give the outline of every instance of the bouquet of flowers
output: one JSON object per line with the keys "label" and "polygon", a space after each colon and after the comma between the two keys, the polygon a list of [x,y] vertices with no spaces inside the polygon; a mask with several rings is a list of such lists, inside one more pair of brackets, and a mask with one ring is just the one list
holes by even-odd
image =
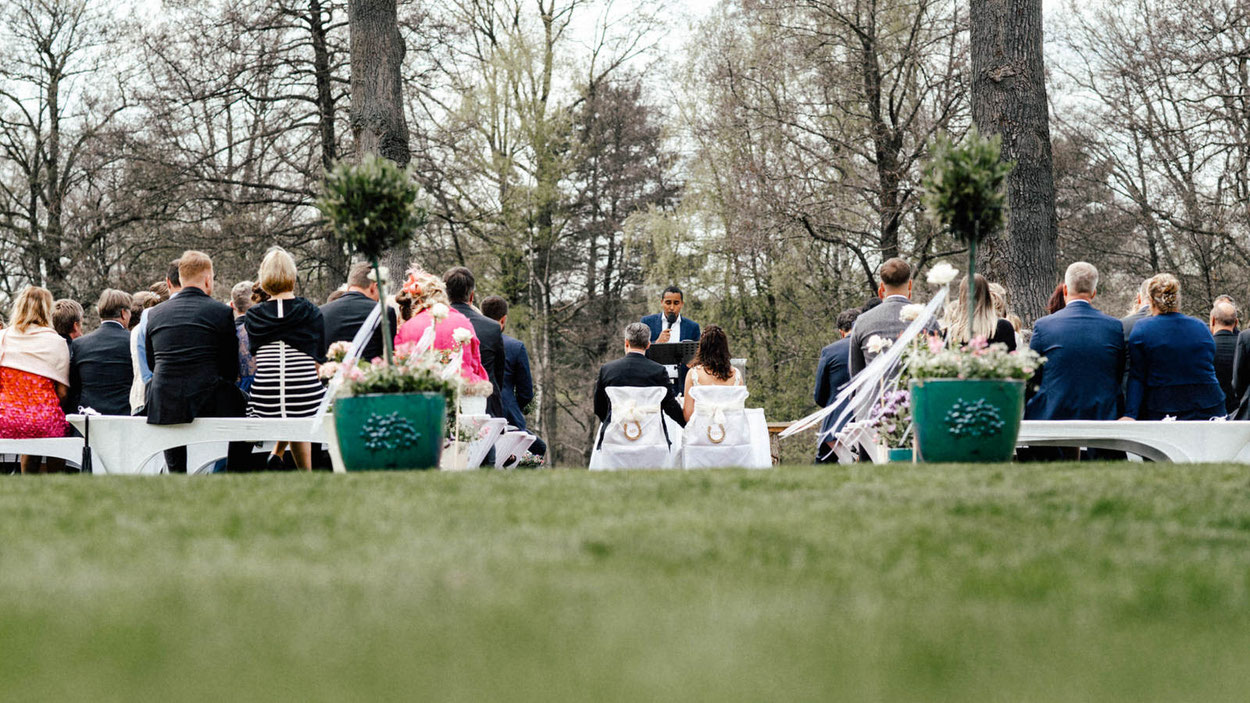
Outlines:
{"label": "bouquet of flowers", "polygon": [[869,417],[870,427],[876,431],[879,440],[888,448],[902,447],[912,422],[910,399],[910,392],[904,389],[897,389],[886,392],[873,408]]}
{"label": "bouquet of flowers", "polygon": [[1029,380],[1046,359],[1027,347],[1010,353],[1003,344],[987,345],[985,338],[972,339],[965,348],[949,347],[938,338],[930,338],[926,344],[918,344],[910,351],[904,371],[905,377],[917,379],[964,379]]}

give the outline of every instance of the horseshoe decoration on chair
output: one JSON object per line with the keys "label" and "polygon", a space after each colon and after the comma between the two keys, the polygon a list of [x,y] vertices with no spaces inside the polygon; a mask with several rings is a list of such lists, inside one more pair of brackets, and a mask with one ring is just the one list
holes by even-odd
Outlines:
{"label": "horseshoe decoration on chair", "polygon": [[720,444],[725,440],[727,432],[723,423],[719,423],[714,426],[720,429],[719,436],[714,436],[713,431],[713,425],[709,424],[707,427],[706,432],[708,440],[714,444]]}
{"label": "horseshoe decoration on chair", "polygon": [[[643,432],[640,421],[626,421],[622,423],[622,429],[625,437],[630,441],[636,441],[642,436]],[[631,435],[630,428],[631,424],[635,429],[635,433]]]}

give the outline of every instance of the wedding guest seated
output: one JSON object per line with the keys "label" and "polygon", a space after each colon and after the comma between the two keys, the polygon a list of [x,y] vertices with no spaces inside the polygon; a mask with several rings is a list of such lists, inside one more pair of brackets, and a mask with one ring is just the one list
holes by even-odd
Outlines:
{"label": "wedding guest seated", "polygon": [[1234,413],[1237,409],[1239,398],[1235,392],[1233,382],[1233,372],[1238,336],[1236,330],[1238,319],[1237,309],[1228,296],[1220,296],[1210,312],[1209,324],[1216,347],[1214,362],[1216,377],[1225,396],[1225,408],[1228,413]]}
{"label": "wedding guest seated", "polygon": [[1004,286],[996,282],[989,282],[989,288],[991,300],[996,315],[1001,319],[1007,320],[1011,325],[1014,333],[1015,341],[1015,348],[1020,348],[1024,342],[1021,332],[1022,320],[1017,316],[1011,313],[1009,307],[1009,294]]}
{"label": "wedding guest seated", "polygon": [[[833,402],[841,388],[851,380],[849,369],[850,333],[859,314],[859,309],[849,309],[840,313],[837,319],[837,328],[838,340],[823,348],[821,352],[816,373],[816,383],[814,393],[814,402],[821,407],[827,407]],[[826,463],[836,461],[833,451],[836,441],[832,434],[842,428],[837,423],[842,410],[845,404],[826,417],[821,426],[817,451],[817,463]],[[849,416],[842,424],[849,421]]]}
{"label": "wedding guest seated", "polygon": [[[502,388],[502,401],[509,424],[523,431],[528,431],[524,411],[534,399],[534,392],[528,352],[523,342],[506,334],[509,305],[501,296],[490,296],[483,300],[481,308],[483,315],[498,322],[502,331],[505,351],[505,365]],[[528,450],[536,456],[544,456],[546,452],[545,442],[539,437]]]}
{"label": "wedding guest seated", "polygon": [[142,415],[146,400],[146,380],[143,376],[144,366],[140,362],[144,355],[141,345],[142,339],[139,329],[141,321],[145,319],[147,310],[162,302],[164,298],[158,293],[151,290],[137,291],[132,296],[129,349],[131,355],[132,373],[133,379],[129,398],[131,415]]}
{"label": "wedding guest seated", "polygon": [[[332,343],[342,341],[351,342],[364,322],[378,306],[378,285],[371,277],[372,269],[368,263],[356,263],[351,266],[348,277],[346,293],[320,307],[325,326],[326,345],[322,352],[323,356]],[[359,358],[368,362],[383,355],[383,339],[380,323],[375,331],[365,344]],[[398,327],[394,310],[388,306],[385,312],[392,335]]]}
{"label": "wedding guest seated", "polygon": [[1055,288],[1048,300],[1046,306],[1046,314],[1051,315],[1063,309],[1066,304],[1066,300],[1064,291],[1065,283],[1060,283]]}
{"label": "wedding guest seated", "polygon": [[1054,313],[1037,319],[1029,348],[1046,358],[1046,363],[1039,368],[1033,380],[1039,389],[1027,402],[1024,418],[1031,420],[1114,420],[1118,416],[1120,401],[1120,381],[1126,352],[1120,321],[1097,310],[1092,303],[1097,293],[1099,274],[1094,266],[1085,262],[1075,262],[1068,267],[1062,287],[1065,305]]}
{"label": "wedding guest seated", "polygon": [[[141,320],[134,333],[136,337],[133,346],[137,360],[137,366],[136,383],[141,383],[146,387],[152,380],[152,365],[146,350],[147,322],[150,312],[146,310],[141,316]],[[161,296],[161,302],[167,301],[178,295],[181,289],[181,283],[179,271],[180,262],[176,259],[168,265],[165,280],[152,285],[149,289]]]}
{"label": "wedding guest seated", "polygon": [[[70,358],[68,347],[52,326],[53,296],[48,290],[35,286],[26,286],[13,301],[10,326],[0,330],[0,439],[18,439],[64,437],[68,427],[60,402],[68,390]],[[22,473],[31,473],[40,469],[41,457],[23,456],[20,461]]]}
{"label": "wedding guest seated", "polygon": [[340,298],[347,293],[346,287],[342,287],[333,291],[327,296],[326,303],[331,303]]}
{"label": "wedding guest seated", "polygon": [[1178,312],[1181,296],[1179,281],[1170,274],[1159,274],[1152,279],[1148,287],[1148,301],[1152,315],[1135,322],[1128,344],[1129,378],[1123,419],[1160,420],[1166,417],[1174,417],[1179,420],[1204,420],[1225,415],[1224,397],[1214,370],[1215,344],[1208,329],[1198,320]]}
{"label": "wedding guest seated", "polygon": [[767,468],[771,466],[771,455],[767,428],[762,411],[755,411],[756,422],[752,422],[744,405],[749,395],[740,372],[731,365],[727,335],[718,325],[709,325],[702,332],[695,358],[691,363],[684,395],[684,416],[687,422],[683,436],[682,465],[686,468],[717,468],[726,467]]}
{"label": "wedding guest seated", "polygon": [[[443,280],[414,265],[409,270],[403,288],[404,293],[411,301],[412,317],[401,325],[394,339],[395,348],[405,345],[417,345],[433,324],[434,334],[431,348],[451,353],[458,348],[462,348],[460,374],[465,381],[476,382],[489,382],[489,376],[481,361],[480,342],[475,333],[473,323],[459,311],[450,307]],[[456,340],[458,333],[463,341]]]}
{"label": "wedding guest seated", "polygon": [[[853,377],[864,369],[880,352],[870,348],[871,340],[876,337],[892,343],[911,324],[900,319],[901,309],[909,304],[912,292],[912,269],[908,263],[898,258],[892,258],[883,263],[879,272],[880,282],[877,293],[882,303],[870,308],[866,306],[857,318],[851,334],[850,353],[850,372]],[[930,321],[928,329],[935,332],[938,326]]]}
{"label": "wedding guest seated", "polygon": [[[293,294],[298,272],[293,256],[279,247],[273,247],[266,254],[259,268],[257,284],[271,297],[267,301],[250,306],[243,318],[250,352],[256,363],[255,377],[252,384],[248,412],[249,416],[264,418],[303,418],[315,415],[325,394],[318,375],[318,364],[325,362],[324,321],[320,309],[307,299]],[[296,466],[303,470],[311,470],[311,445],[307,442],[292,442],[290,446]],[[270,468],[281,469],[284,443],[279,442],[269,460]]]}
{"label": "wedding guest seated", "polygon": [[[147,328],[144,340],[146,357],[153,362],[152,379],[148,387],[146,404],[148,424],[169,425],[188,423],[199,417],[242,417],[245,413],[244,395],[236,386],[239,374],[237,338],[230,307],[212,299],[214,274],[211,258],[199,251],[186,251],[179,260],[178,273],[182,289],[170,300],[147,311]],[[167,450],[164,457],[170,473],[187,473],[186,446]],[[250,443],[231,441],[227,466],[237,468],[245,463],[250,452]]]}
{"label": "wedding guest seated", "polygon": [[487,411],[492,417],[505,418],[502,401],[502,383],[506,362],[506,357],[501,330],[496,322],[482,315],[473,305],[476,294],[476,279],[470,270],[464,267],[454,267],[443,274],[446,295],[452,308],[468,318],[479,342],[481,363],[494,389],[487,401]]}
{"label": "wedding guest seated", "polygon": [[947,300],[942,325],[948,343],[963,345],[974,339],[984,339],[988,345],[1004,344],[1009,352],[1016,350],[1016,339],[1015,330],[1010,321],[998,316],[993,308],[989,284],[983,276],[976,274],[975,281],[975,299],[976,306],[972,322],[972,329],[968,328],[969,323],[966,302],[968,294],[968,277],[964,276],[960,284],[958,295]]}
{"label": "wedding guest seated", "polygon": [[256,362],[250,350],[250,345],[245,323],[245,316],[248,310],[254,305],[253,298],[253,289],[256,284],[251,281],[242,281],[234,285],[231,290],[230,306],[232,310],[236,332],[239,342],[239,354],[240,376],[238,387],[245,393],[249,393],[255,378],[256,368]]}
{"label": "wedding guest seated", "polygon": [[97,300],[97,310],[101,323],[95,331],[74,340],[71,345],[70,387],[73,407],[90,408],[104,415],[130,415],[130,393],[134,376],[130,350],[130,334],[127,330],[131,313],[131,295],[119,290],[105,289]]}
{"label": "wedding guest seated", "polygon": [[82,326],[85,311],[79,302],[69,299],[59,299],[54,302],[53,315],[53,327],[56,331],[68,344],[83,335]]}
{"label": "wedding guest seated", "polygon": [[1236,303],[1230,295],[1223,294],[1216,297],[1213,301],[1213,307],[1225,303],[1233,308],[1234,312],[1238,312],[1238,318],[1233,327],[1234,334],[1240,334],[1239,323],[1239,314]]}

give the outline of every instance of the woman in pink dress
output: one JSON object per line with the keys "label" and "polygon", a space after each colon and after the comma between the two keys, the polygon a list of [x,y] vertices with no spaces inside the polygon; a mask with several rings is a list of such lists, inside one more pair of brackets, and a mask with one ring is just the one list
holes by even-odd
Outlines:
{"label": "woman in pink dress", "polygon": [[[11,326],[0,330],[0,438],[21,439],[66,436],[67,424],[60,402],[68,390],[69,366],[69,351],[66,342],[51,326],[54,297],[44,288],[29,286],[22,290],[14,301]],[[41,457],[23,456],[21,460],[22,473],[28,473],[38,469]]]}
{"label": "woman in pink dress", "polygon": [[433,324],[435,333],[432,348],[451,353],[460,346],[457,335],[464,339],[460,373],[464,380],[471,382],[490,381],[481,361],[480,343],[473,331],[472,322],[462,314],[450,308],[444,285],[441,279],[414,266],[409,269],[408,277],[403,286],[403,292],[411,299],[414,315],[400,326],[394,340],[395,347],[407,344],[416,345],[429,327]]}

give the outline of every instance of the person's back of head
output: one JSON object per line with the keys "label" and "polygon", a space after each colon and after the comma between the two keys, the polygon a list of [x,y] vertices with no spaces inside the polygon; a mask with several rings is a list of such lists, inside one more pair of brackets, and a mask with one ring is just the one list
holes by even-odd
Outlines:
{"label": "person's back of head", "polygon": [[961,344],[966,343],[974,339],[988,339],[993,336],[996,330],[998,317],[993,307],[988,281],[980,274],[975,274],[975,310],[970,330],[969,325],[967,303],[969,282],[966,274],[961,280],[958,295],[948,299],[943,319],[948,341]]}
{"label": "person's back of head", "polygon": [[1046,314],[1051,315],[1066,307],[1066,300],[1064,295],[1065,287],[1065,283],[1059,283],[1055,288],[1048,300],[1046,306]]}
{"label": "person's back of head", "polygon": [[371,265],[366,262],[358,262],[351,265],[348,275],[347,282],[348,289],[358,289],[361,291],[368,291],[374,284],[371,274],[373,270]]}
{"label": "person's back of head", "polygon": [[447,296],[451,303],[469,303],[476,286],[475,278],[470,270],[464,267],[454,267],[445,272],[443,278]]}
{"label": "person's back of head", "polygon": [[1099,272],[1091,263],[1079,261],[1071,264],[1065,271],[1064,284],[1068,298],[1091,300],[1096,295],[1099,278]]}
{"label": "person's back of head", "polygon": [[858,309],[848,309],[843,311],[838,315],[836,323],[837,329],[844,333],[848,333],[852,330],[854,323],[861,311]]}
{"label": "person's back of head", "polygon": [[68,299],[59,299],[54,302],[53,315],[52,319],[54,329],[63,337],[69,338],[76,332],[76,327],[82,323],[85,309],[76,301]]}
{"label": "person's back of head", "polygon": [[163,302],[169,299],[171,292],[166,282],[167,281],[159,281],[149,286],[148,291],[152,293],[158,297],[158,302]]}
{"label": "person's back of head", "polygon": [[644,351],[648,349],[650,345],[650,338],[651,334],[650,327],[643,323],[639,322],[635,322],[626,326],[624,330],[624,339],[626,344],[631,350],[640,351]]}
{"label": "person's back of head", "polygon": [[133,302],[131,294],[115,289],[105,289],[100,295],[96,304],[98,315],[101,321],[110,320],[120,322],[131,308]]}
{"label": "person's back of head", "polygon": [[490,296],[482,300],[481,305],[481,311],[483,315],[498,322],[503,320],[507,316],[509,308],[507,301],[500,296]]}
{"label": "person's back of head", "polygon": [[230,295],[231,299],[231,305],[236,316],[243,316],[253,304],[252,299],[252,292],[255,282],[251,281],[242,281],[235,284],[231,289]]}
{"label": "person's back of head", "polygon": [[1150,300],[1150,296],[1149,292],[1150,286],[1155,277],[1152,276],[1146,279],[1141,283],[1133,308],[1129,313],[1134,313],[1138,312],[1143,308],[1149,306]]}
{"label": "person's back of head", "polygon": [[996,315],[1000,318],[1006,319],[1008,316],[1008,302],[1009,296],[1004,286],[996,282],[990,282],[988,285],[991,303]]}
{"label": "person's back of head", "polygon": [[1213,329],[1218,330],[1224,329],[1231,330],[1238,324],[1238,313],[1236,307],[1228,300],[1217,300],[1212,309],[1210,315],[1210,322]]}
{"label": "person's back of head", "polygon": [[326,302],[327,304],[335,301],[344,296],[347,292],[347,290],[342,288],[332,291],[327,297]]}
{"label": "person's back of head", "polygon": [[130,329],[137,327],[141,320],[143,311],[156,305],[163,301],[161,296],[154,292],[145,290],[136,292],[132,295],[131,312],[131,316],[129,326]]}
{"label": "person's back of head", "polygon": [[1178,279],[1171,274],[1161,273],[1151,278],[1148,288],[1148,299],[1154,313],[1161,314],[1176,313],[1179,309],[1181,298],[1180,285]]}
{"label": "person's back of head", "polygon": [[258,270],[258,283],[265,292],[274,297],[294,291],[298,274],[294,259],[290,254],[280,247],[270,247],[266,253]]}
{"label": "person's back of head", "polygon": [[182,287],[180,267],[180,259],[175,259],[169,263],[167,267],[166,280],[166,287],[167,291],[166,295],[171,295]]}
{"label": "person's back of head", "polygon": [[909,295],[912,271],[910,265],[902,259],[896,257],[888,260],[882,264],[879,275],[881,283],[881,297],[892,295]]}
{"label": "person's back of head", "polygon": [[880,305],[882,301],[880,297],[874,295],[866,299],[863,305],[858,310],[858,314],[861,315],[871,310]]}
{"label": "person's back of head", "polygon": [[26,333],[37,327],[52,327],[54,299],[51,293],[47,289],[37,286],[27,286],[18,294],[13,303],[11,314],[11,327],[20,333]]}
{"label": "person's back of head", "polygon": [[175,282],[170,278],[170,282],[182,287],[195,286],[208,295],[212,295],[211,285],[213,270],[212,259],[205,253],[193,250],[189,250],[184,252],[178,261],[178,271],[179,281]]}
{"label": "person's back of head", "polygon": [[695,358],[690,364],[690,368],[701,367],[718,380],[727,381],[731,376],[733,372],[728,344],[727,336],[721,327],[712,323],[702,330]]}

